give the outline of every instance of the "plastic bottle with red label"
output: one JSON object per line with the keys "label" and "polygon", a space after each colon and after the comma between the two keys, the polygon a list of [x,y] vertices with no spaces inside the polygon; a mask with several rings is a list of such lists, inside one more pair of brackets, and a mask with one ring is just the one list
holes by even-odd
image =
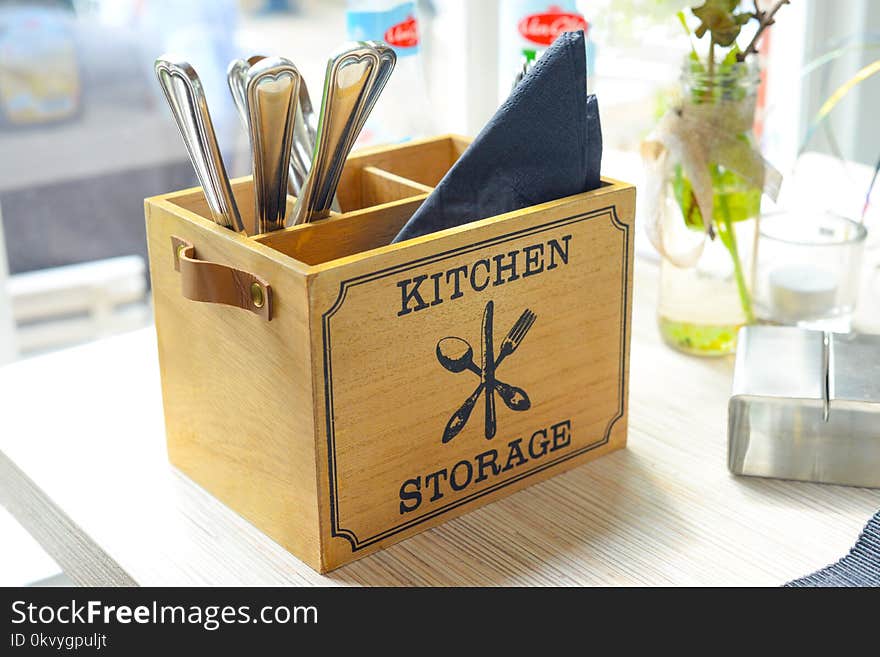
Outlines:
{"label": "plastic bottle with red label", "polygon": [[348,0],[346,16],[347,36],[350,41],[383,40],[394,49],[398,57],[395,69],[386,87],[357,142],[358,146],[381,143],[394,143],[427,135],[430,128],[430,116],[421,53],[418,15],[415,2],[396,0]]}
{"label": "plastic bottle with red label", "polygon": [[575,0],[503,0],[500,4],[499,31],[499,94],[503,99],[509,92],[516,72],[522,69],[523,62],[537,59],[562,32],[584,30],[586,38],[588,78],[594,77],[594,47],[589,38],[589,24],[579,10]]}

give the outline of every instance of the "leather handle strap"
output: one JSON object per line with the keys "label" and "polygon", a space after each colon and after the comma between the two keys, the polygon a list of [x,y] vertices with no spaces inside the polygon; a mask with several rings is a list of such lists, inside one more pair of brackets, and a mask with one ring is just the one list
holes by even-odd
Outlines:
{"label": "leather handle strap", "polygon": [[172,236],[174,267],[181,275],[182,293],[184,297],[195,301],[230,305],[252,312],[268,321],[272,320],[272,289],[266,281],[256,275],[222,264],[197,259],[194,245],[180,237]]}

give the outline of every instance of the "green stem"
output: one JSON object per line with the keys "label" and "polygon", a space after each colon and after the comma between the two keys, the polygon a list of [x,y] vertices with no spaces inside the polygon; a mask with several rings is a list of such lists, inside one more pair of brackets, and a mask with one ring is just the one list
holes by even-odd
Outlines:
{"label": "green stem", "polygon": [[676,14],[679,20],[679,21],[688,37],[691,47],[691,57],[695,62],[699,62],[699,58],[694,44],[691,31],[688,26],[687,21],[685,17],[684,11],[680,11]]}
{"label": "green stem", "polygon": [[[755,320],[751,300],[751,296],[747,285],[741,260],[739,255],[733,222],[731,218],[726,196],[723,192],[716,191],[722,216],[721,221],[722,230],[719,230],[719,236],[730,253],[734,267],[734,273],[742,308],[746,319],[746,323],[753,324]],[[718,165],[713,165],[713,173],[718,174]]]}
{"label": "green stem", "polygon": [[[735,278],[742,308],[748,324],[754,324],[754,315],[750,296],[738,250],[734,227],[726,196],[722,190],[716,189],[716,193],[722,216],[720,225],[718,225],[719,236],[730,254],[734,267]],[[715,97],[714,79],[715,65],[715,41],[714,36],[710,36],[707,71],[708,79],[708,101],[712,102]],[[715,180],[721,180],[721,173],[718,165],[712,165],[712,175]],[[710,217],[710,221],[715,219]]]}
{"label": "green stem", "polygon": [[715,60],[715,41],[714,37],[710,36],[710,40],[707,69],[710,89],[710,98],[714,91],[714,82]]}

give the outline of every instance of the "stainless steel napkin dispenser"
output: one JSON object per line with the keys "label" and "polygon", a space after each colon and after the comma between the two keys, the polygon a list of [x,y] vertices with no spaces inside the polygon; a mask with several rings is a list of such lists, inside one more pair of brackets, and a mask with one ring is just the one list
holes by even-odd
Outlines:
{"label": "stainless steel napkin dispenser", "polygon": [[748,326],[740,330],[728,424],[728,467],[735,474],[880,488],[880,336],[840,334],[776,326]]}

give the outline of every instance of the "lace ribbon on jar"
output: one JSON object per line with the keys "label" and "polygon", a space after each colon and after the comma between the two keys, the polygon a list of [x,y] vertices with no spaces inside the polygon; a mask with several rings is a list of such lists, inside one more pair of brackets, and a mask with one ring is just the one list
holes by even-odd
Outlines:
{"label": "lace ribbon on jar", "polygon": [[[643,202],[647,209],[646,228],[650,240],[661,255],[680,268],[694,266],[703,252],[706,237],[713,239],[715,234],[712,217],[714,196],[710,167],[718,165],[737,174],[748,184],[760,189],[775,201],[782,181],[782,175],[763,158],[747,136],[754,118],[754,103],[747,101],[725,103],[685,104],[667,112],[647,139],[642,143],[641,152],[645,166],[646,178]],[[675,164],[680,164],[683,173],[690,181],[696,203],[704,220],[704,238],[688,245],[665,223],[674,219],[666,211],[670,182]]]}

